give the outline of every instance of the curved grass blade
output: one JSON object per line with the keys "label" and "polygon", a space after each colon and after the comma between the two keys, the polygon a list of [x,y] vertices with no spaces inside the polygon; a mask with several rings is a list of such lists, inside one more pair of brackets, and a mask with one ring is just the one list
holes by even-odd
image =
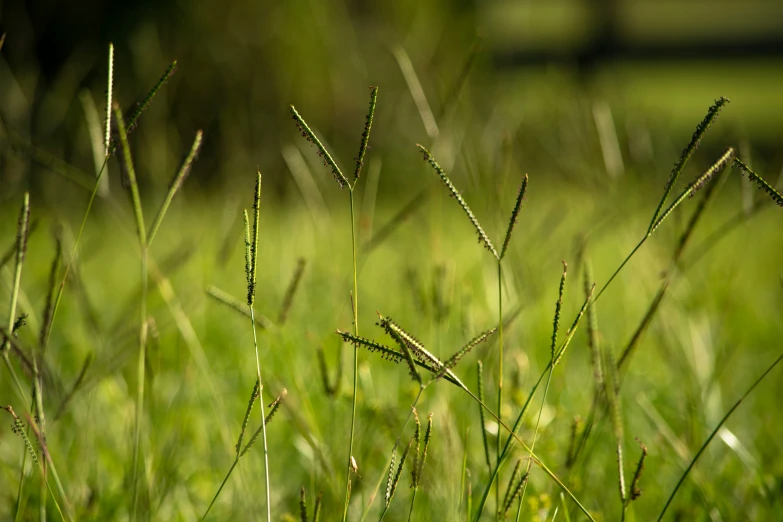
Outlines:
{"label": "curved grass blade", "polygon": [[186,179],[196,158],[202,142],[203,132],[198,130],[190,149],[179,169],[171,181],[166,195],[153,222],[148,235],[148,245],[151,244],[155,237],[163,219],[174,197]]}
{"label": "curved grass blade", "polygon": [[674,489],[668,498],[657,520],[660,522],[663,518],[667,510],[683,483],[701,455],[731,415],[750,394],[783,359],[783,352],[772,363],[746,391],[734,404],[727,412],[708,437],[699,449],[689,465],[678,481]]}

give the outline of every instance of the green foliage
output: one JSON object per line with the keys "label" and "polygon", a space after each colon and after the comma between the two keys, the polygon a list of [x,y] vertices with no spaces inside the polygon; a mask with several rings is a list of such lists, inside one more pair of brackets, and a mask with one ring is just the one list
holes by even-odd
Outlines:
{"label": "green foliage", "polygon": [[[520,183],[500,254],[440,164],[420,145],[428,162],[471,221],[483,245],[493,253],[499,272],[467,245],[464,223],[451,218],[452,209],[428,202],[407,225],[371,244],[357,264],[357,237],[373,237],[371,221],[395,220],[408,198],[375,201],[372,158],[359,206],[353,202],[373,123],[389,123],[376,112],[377,89],[373,89],[351,184],[293,106],[291,111],[306,138],[313,142],[340,184],[351,189],[351,243],[345,230],[347,209],[329,215],[269,196],[261,206],[261,179],[258,173],[252,218],[245,212],[245,288],[240,274],[241,251],[223,246],[242,244],[239,202],[190,199],[183,205],[171,206],[202,144],[198,131],[148,232],[144,225],[142,196],[127,134],[173,71],[171,67],[127,120],[114,104],[120,165],[130,181],[131,211],[110,198],[101,203],[101,218],[91,216],[83,244],[79,230],[68,258],[57,248],[51,264],[51,240],[27,240],[31,224],[27,197],[20,220],[6,211],[4,233],[17,266],[3,275],[11,304],[3,341],[4,368],[0,394],[29,416],[26,427],[15,414],[13,428],[23,439],[0,437],[1,483],[14,485],[0,508],[1,518],[20,517],[54,499],[64,519],[169,518],[195,512],[219,519],[268,512],[307,515],[304,485],[318,494],[311,519],[401,517],[440,519],[465,510],[474,521],[508,515],[518,500],[523,519],[554,514],[546,499],[562,490],[566,515],[616,519],[618,501],[603,494],[619,480],[623,514],[633,506],[635,519],[663,516],[669,508],[700,513],[717,510],[726,518],[773,516],[781,508],[768,478],[780,467],[776,381],[764,380],[781,360],[771,349],[781,335],[779,321],[781,251],[773,247],[780,232],[780,213],[748,214],[745,238],[722,232],[707,264],[693,266],[681,255],[690,241],[705,241],[701,229],[719,230],[735,199],[719,196],[738,188],[722,170],[731,162],[762,188],[767,206],[783,201],[776,187],[737,158],[732,147],[667,205],[677,181],[725,101],[720,99],[700,124],[672,174],[659,201],[640,178],[619,184],[617,190],[592,189],[554,181],[529,196],[521,163],[509,166]],[[552,321],[553,259],[569,258],[577,234],[590,234],[591,263],[585,263],[584,296],[568,297],[564,270]],[[199,243],[199,257],[162,269],[147,246],[156,238],[156,249],[179,251],[184,239]],[[382,358],[354,358],[354,389],[343,392],[340,341],[381,354]],[[477,174],[478,188],[469,199],[489,223],[506,219],[493,203],[488,181]],[[498,152],[466,141],[454,159],[457,177]],[[379,325],[395,349],[358,334],[358,319],[368,320],[372,309],[390,310],[399,322],[380,315]],[[624,433],[649,441],[627,486],[622,461]],[[405,280],[406,270],[444,264],[448,275],[423,291]],[[480,362],[476,395],[461,379],[478,359],[501,363],[485,375]],[[622,261],[632,235],[658,200],[659,204],[640,244]],[[446,296],[448,312],[414,305],[413,294]],[[617,362],[612,351],[642,320],[639,331]],[[581,437],[567,425],[577,413],[591,412]],[[135,405],[133,461],[127,454],[129,415]],[[465,454],[467,491],[456,491],[461,454]],[[498,387],[498,406],[484,403],[484,385]],[[256,400],[270,411],[255,423],[249,419]],[[397,487],[406,465],[410,467],[413,490]],[[523,310],[510,320],[503,316],[503,299]],[[431,411],[425,433],[412,406]],[[410,415],[416,415],[416,435],[404,446]],[[525,418],[532,400],[541,400],[536,421]],[[433,127],[441,138],[453,130],[448,119]],[[515,227],[527,239],[524,248],[509,240]],[[254,344],[257,368],[249,373],[249,342]],[[268,463],[252,449],[263,436]],[[335,385],[329,380],[326,359],[337,363]],[[353,276],[351,312],[348,316],[346,281]],[[274,494],[258,495],[262,473]],[[517,224],[523,197],[530,220]],[[594,295],[593,264],[599,280],[608,282]],[[411,380],[387,361],[407,364]],[[686,202],[694,193],[704,197],[694,210]],[[387,133],[388,158],[400,153]],[[480,434],[466,435],[465,427],[481,422]],[[41,208],[42,219],[55,220],[56,210]],[[32,328],[13,328],[22,313]],[[249,401],[246,396],[250,373],[257,373]],[[641,470],[646,466],[644,496],[639,499]],[[727,412],[720,397],[739,398]],[[655,231],[656,248],[640,248]],[[129,353],[139,343],[135,373]],[[148,280],[158,282],[159,292],[146,292]],[[488,438],[497,437],[497,454],[491,454]],[[332,333],[353,320],[354,331]],[[348,484],[337,478],[348,462]],[[739,405],[756,387],[755,402]],[[477,335],[476,325],[499,324]],[[519,460],[509,478],[504,464]],[[66,267],[58,294],[59,262]],[[276,415],[267,443],[264,427]],[[204,363],[191,347],[203,345]],[[601,331],[595,316],[601,295]],[[439,419],[437,437],[432,437],[434,415]],[[610,215],[611,231],[598,226]],[[677,299],[661,300],[668,287]],[[577,330],[586,314],[586,336]],[[56,422],[42,423],[45,409]],[[358,285],[366,307],[358,308]],[[61,317],[53,320],[62,296]],[[146,342],[151,323],[157,333]],[[276,312],[277,324],[263,318]]]}

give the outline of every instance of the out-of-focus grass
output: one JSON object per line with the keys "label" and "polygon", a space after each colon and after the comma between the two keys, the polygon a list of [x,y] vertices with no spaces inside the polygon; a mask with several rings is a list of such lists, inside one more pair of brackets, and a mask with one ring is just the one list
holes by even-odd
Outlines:
{"label": "out-of-focus grass", "polygon": [[[357,147],[369,84],[381,87],[367,164],[357,196],[361,335],[383,340],[374,312],[392,316],[443,358],[497,321],[496,267],[476,244],[473,231],[444,193],[413,144],[430,146],[493,238],[502,238],[521,174],[530,173],[530,184],[504,270],[505,310],[520,310],[505,333],[505,420],[514,417],[549,358],[549,340],[561,260],[569,261],[570,273],[562,321],[569,323],[583,301],[578,253],[586,241],[600,287],[645,232],[667,174],[710,102],[721,94],[733,100],[683,175],[689,182],[729,145],[771,182],[778,177],[779,159],[769,146],[780,139],[778,69],[772,61],[714,62],[694,66],[609,64],[584,77],[562,64],[499,71],[492,66],[491,37],[472,59],[469,50],[486,36],[479,14],[438,3],[392,2],[361,8],[340,3],[295,1],[276,4],[241,3],[222,9],[194,3],[176,19],[176,30],[150,20],[128,30],[127,41],[117,41],[116,98],[127,111],[173,58],[181,68],[158,96],[130,138],[147,216],[152,215],[196,128],[205,128],[204,148],[184,189],[175,199],[150,253],[149,312],[154,321],[149,342],[143,447],[147,456],[141,513],[154,520],[200,518],[233,459],[233,447],[255,378],[252,338],[247,319],[205,295],[212,284],[242,299],[245,294],[241,209],[250,206],[256,164],[265,173],[256,312],[274,320],[300,256],[308,262],[286,324],[259,333],[267,405],[285,387],[289,395],[269,428],[271,490],[275,517],[298,512],[299,487],[306,487],[310,508],[318,491],[324,491],[324,521],[341,514],[351,399],[350,347],[342,345],[333,331],[351,328],[351,256],[344,197],[289,118],[288,103],[295,103],[346,171]],[[697,229],[665,300],[622,380],[627,470],[637,455],[632,437],[639,437],[650,450],[633,515],[642,521],[655,517],[694,453],[733,402],[780,352],[783,262],[780,209],[770,205],[723,236],[721,225],[764,197],[733,172]],[[50,451],[79,520],[126,518],[129,509],[140,282],[133,219],[115,160],[109,161],[109,195],[96,201],[54,326],[43,371]],[[69,254],[88,193],[55,174],[60,157],[83,183],[92,183],[94,160],[79,94],[91,93],[100,109],[105,46],[85,42],[50,84],[42,85],[37,63],[0,60],[0,141],[4,186],[0,216],[0,248],[11,246],[21,189],[32,187],[32,220],[40,220],[25,262],[19,306],[29,316],[18,340],[27,349],[36,345],[54,245],[51,231],[60,227]],[[781,510],[780,380],[774,374],[740,407],[701,459],[672,507],[685,519],[768,519]],[[589,445],[590,462],[571,477],[564,468],[573,418],[589,413],[594,385],[585,332],[581,330],[552,379],[536,451],[590,510],[608,521],[620,517],[613,435],[607,422],[598,423]],[[434,413],[435,433],[413,517],[420,520],[462,520],[461,459],[465,453],[474,498],[487,480],[477,407],[462,392],[442,382],[426,391],[418,412]],[[357,520],[384,468],[416,390],[405,368],[361,351],[355,455],[362,478],[354,477],[350,520]],[[624,347],[656,293],[695,201],[688,201],[645,245],[597,304],[601,343],[617,352]],[[262,454],[259,447],[243,458],[214,509],[214,519],[249,519],[263,512]],[[5,428],[0,440],[0,519],[12,517],[23,447]],[[437,120],[439,136],[431,140],[393,54],[404,48]],[[522,518],[551,518],[559,493],[534,466]],[[453,371],[473,388],[477,359],[484,360],[487,397],[495,397],[497,345],[489,342],[473,352]],[[371,250],[362,247],[414,197],[418,202],[395,231]],[[322,346],[331,378],[344,366],[338,395],[332,399],[323,392],[316,356]],[[27,479],[24,519],[33,519],[39,490],[36,475]],[[407,472],[388,519],[403,518],[410,494]],[[90,356],[84,380],[57,421],[54,416]],[[0,404],[18,402],[6,373],[0,372]],[[6,302],[12,273],[7,265],[0,274],[0,303]],[[607,176],[611,149],[623,159],[619,175]],[[535,415],[528,415],[520,438],[530,440]],[[10,30],[3,54],[12,53],[15,34]],[[377,497],[368,519],[377,518],[383,499]],[[608,123],[617,138],[596,131]]]}
{"label": "out-of-focus grass", "polygon": [[[770,208],[726,237],[703,259],[680,274],[626,376],[621,398],[628,439],[636,435],[651,449],[635,514],[641,518],[655,516],[686,462],[670,444],[691,456],[730,404],[779,351],[782,265],[778,208]],[[149,256],[158,263],[170,256],[193,254],[166,268],[174,290],[208,357],[208,373],[198,366],[153,281],[150,285],[150,313],[157,327],[149,348],[147,420],[143,429],[151,518],[192,518],[202,512],[232,459],[234,442],[254,379],[251,334],[243,317],[207,298],[203,290],[211,283],[243,297],[242,231],[233,217],[247,201],[209,199],[176,205]],[[323,345],[332,374],[342,349],[343,364],[348,364],[348,346],[341,348],[333,329],[350,327],[349,280],[350,246],[339,225],[349,217],[334,207],[324,227],[298,203],[281,207],[267,194],[261,225],[257,310],[274,318],[299,255],[309,263],[286,325],[259,335],[268,402],[285,386],[290,392],[281,412],[269,426],[274,513],[296,512],[299,487],[305,485],[310,496],[323,489],[327,519],[341,512],[341,476],[350,413],[349,372],[345,372],[339,396],[329,400],[321,389],[315,353]],[[133,406],[137,264],[130,208],[111,216],[103,203],[88,227],[79,264],[80,284],[70,282],[52,336],[46,363],[54,381],[45,387],[47,406],[53,409],[75,378],[86,355],[95,356],[83,389],[76,394],[62,418],[49,424],[49,448],[81,518],[116,518],[126,511]],[[515,412],[549,357],[550,316],[561,259],[575,260],[577,238],[587,233],[597,281],[603,282],[635,243],[656,200],[633,184],[616,187],[621,195],[577,189],[533,177],[505,273],[508,307],[521,306],[520,315],[506,332],[508,416]],[[458,210],[439,192],[369,257],[360,255],[363,335],[383,338],[373,324],[375,310],[394,315],[437,355],[447,356],[474,334],[493,325],[496,286],[494,267],[476,245],[468,223],[452,218]],[[772,378],[739,410],[726,426],[739,442],[731,447],[716,439],[674,507],[689,517],[715,510],[728,520],[748,512],[762,517],[779,509],[777,476],[780,470],[776,400],[780,380]],[[427,391],[419,410],[435,414],[437,434],[416,508],[416,519],[458,518],[460,457],[466,444],[474,493],[486,479],[477,413],[467,397],[443,383]],[[355,454],[363,479],[355,479],[351,519],[356,518],[381,473],[415,390],[405,368],[361,352],[360,393]],[[602,342],[619,349],[627,340],[655,292],[679,226],[675,218],[642,251],[598,305]],[[544,415],[538,452],[557,473],[562,473],[572,417],[588,413],[593,386],[589,355],[582,331],[555,375]],[[611,520],[618,512],[615,465],[611,432],[604,425],[595,435],[594,457],[570,485],[587,506]],[[44,293],[51,243],[44,226],[31,240],[20,308],[30,316],[19,342],[33,345]],[[246,457],[215,508],[214,517],[246,517],[262,511],[260,451]],[[733,176],[694,238],[693,249],[737,209],[738,177]],[[21,445],[8,431],[0,440],[3,482],[16,485]],[[466,382],[474,382],[474,360],[481,358],[493,369],[494,346],[490,344],[472,354],[454,370]],[[534,473],[528,500],[540,504],[556,492],[544,477]],[[570,282],[563,317],[572,317],[580,303],[579,282]],[[378,224],[397,210],[398,203],[388,202],[375,210]],[[446,316],[437,321],[432,299],[435,291],[443,297]],[[415,153],[410,166],[422,173],[422,186],[434,183]],[[392,515],[407,506],[407,488],[400,489]],[[489,223],[496,212],[487,204],[473,208]],[[227,242],[234,251],[223,264],[218,256]],[[12,497],[6,494],[2,516],[13,513]],[[4,376],[1,391],[12,402],[10,383]],[[521,435],[530,436],[532,415]],[[3,237],[12,237],[6,218]],[[669,429],[678,440],[664,437]]]}

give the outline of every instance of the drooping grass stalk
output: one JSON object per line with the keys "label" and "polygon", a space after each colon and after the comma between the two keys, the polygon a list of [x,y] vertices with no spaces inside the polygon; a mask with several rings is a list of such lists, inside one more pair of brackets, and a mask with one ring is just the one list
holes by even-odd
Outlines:
{"label": "drooping grass stalk", "polygon": [[699,458],[728,419],[739,406],[766,377],[783,359],[783,353],[781,353],[759,377],[732,406],[726,413],[701,446],[686,469],[680,477],[675,487],[669,496],[657,520],[660,522],[663,518],[668,508],[685,480]]}
{"label": "drooping grass stalk", "polygon": [[[576,497],[554,473],[532,451],[530,447],[522,441],[516,433],[528,404],[533,394],[529,396],[528,401],[518,419],[513,430],[507,425],[454,375],[452,371],[446,370],[444,378],[459,387],[492,416],[504,430],[510,434],[503,456],[507,455],[507,451],[510,446],[512,438],[531,454],[529,459],[539,466],[577,506],[588,519],[594,522],[593,517]],[[415,356],[426,361],[422,364],[417,361],[417,366],[424,367],[433,373],[442,371],[444,364],[424,348],[421,343],[393,322],[390,318],[382,316],[380,324],[390,335],[395,334],[401,338]],[[556,355],[549,364],[540,378],[539,384],[549,370],[550,365],[556,365],[562,358],[574,335],[592,297],[592,292],[583,305],[567,334],[565,339],[556,351]],[[401,362],[404,355],[389,349],[378,343],[338,331],[337,333],[347,342],[357,343],[354,346],[366,346],[387,355],[391,352],[396,355],[396,361]],[[496,467],[492,480],[487,487],[476,518],[480,518],[483,507],[499,467]],[[421,387],[412,407],[416,406],[425,388],[438,379],[434,378]],[[411,417],[411,412],[403,426],[403,431]],[[376,492],[370,497],[374,499],[380,484],[380,480],[376,487]],[[478,338],[485,337],[482,333]]]}
{"label": "drooping grass stalk", "polygon": [[[351,342],[357,348],[362,345],[372,351],[379,352],[384,358],[398,363],[406,359],[412,378],[419,383],[419,391],[411,407],[411,411],[403,424],[403,428],[395,443],[392,453],[393,460],[406,427],[412,416],[416,417],[418,426],[418,417],[414,411],[426,388],[442,377],[470,393],[466,386],[454,375],[450,368],[454,367],[472,348],[485,341],[494,333],[495,329],[484,332],[470,341],[466,345],[456,352],[444,363],[425,349],[422,343],[389,318],[379,314],[379,326],[399,345],[402,352],[398,352],[374,341],[354,336],[346,332],[336,331],[347,342]],[[428,382],[424,382],[415,366],[426,369],[433,375]],[[418,483],[418,478],[421,471],[420,462],[417,457],[414,463],[414,482]],[[370,499],[374,499],[381,484],[380,479]],[[381,521],[388,510],[388,502],[381,516]],[[362,518],[366,518],[367,510]],[[420,455],[417,449],[416,456]],[[391,462],[389,466],[394,467]],[[389,488],[387,483],[387,494]]]}
{"label": "drooping grass stalk", "polygon": [[[290,108],[293,118],[303,137],[317,148],[319,156],[323,158],[341,188],[347,185],[349,189],[349,196],[351,227],[353,281],[352,306],[354,329],[354,335],[359,337],[358,308],[358,279],[356,217],[354,197],[354,191],[359,179],[369,141],[377,100],[378,88],[372,86],[368,112],[360,143],[352,182],[349,182],[332,157],[292,104]],[[353,373],[353,388],[351,422],[348,450],[348,459],[346,459],[346,480],[344,506],[342,520],[346,522],[350,498],[351,470],[350,461],[353,457],[353,447],[355,428],[358,382],[358,346],[354,346]]]}
{"label": "drooping grass stalk", "polygon": [[139,345],[138,350],[136,404],[132,470],[132,495],[131,520],[135,520],[137,513],[139,478],[139,461],[141,457],[141,430],[143,411],[145,384],[146,354],[146,345],[148,329],[147,312],[147,283],[148,279],[147,268],[147,235],[135,170],[128,141],[124,119],[119,106],[115,103],[114,111],[120,142],[120,151],[122,155],[122,161],[128,178],[131,198],[136,224],[141,260],[141,278],[142,286],[140,312]]}

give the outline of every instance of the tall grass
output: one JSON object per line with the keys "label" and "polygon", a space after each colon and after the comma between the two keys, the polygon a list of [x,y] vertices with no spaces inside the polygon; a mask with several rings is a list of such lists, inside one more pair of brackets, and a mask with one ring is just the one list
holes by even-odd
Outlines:
{"label": "tall grass", "polygon": [[[327,417],[312,406],[306,392],[319,387],[305,375],[295,336],[285,337],[283,325],[287,330],[305,330],[292,305],[296,290],[308,284],[303,279],[304,261],[299,262],[279,305],[275,323],[261,313],[268,310],[270,277],[258,269],[263,254],[258,244],[263,213],[261,172],[256,175],[252,216],[245,210],[245,280],[247,293],[244,301],[214,286],[206,290],[210,296],[251,321],[256,376],[234,446],[233,459],[200,519],[206,520],[237,469],[245,475],[243,479],[260,489],[254,467],[237,466],[254,445],[263,445],[264,506],[267,521],[290,515],[289,508],[296,505],[300,520],[309,520],[307,491],[329,492],[323,502],[319,493],[312,509],[312,521],[320,516],[349,520],[352,495],[355,503],[362,502],[362,519],[376,511],[380,520],[433,516],[434,500],[424,505],[438,488],[444,489],[448,465],[432,461],[454,449],[454,419],[467,417],[443,407],[427,416],[426,429],[419,415],[424,406],[435,406],[447,392],[433,392],[440,380],[459,390],[458,400],[472,405],[465,433],[478,422],[482,446],[470,446],[466,434],[463,443],[457,510],[478,522],[489,509],[496,520],[507,518],[516,505],[516,520],[534,518],[526,492],[558,490],[563,503],[553,511],[594,520],[598,517],[594,490],[578,482],[597,442],[597,424],[605,419],[611,424],[612,477],[616,478],[621,509],[616,519],[637,518],[643,514],[632,502],[640,497],[647,447],[640,443],[641,455],[637,461],[626,453],[625,433],[633,427],[627,406],[628,397],[621,393],[629,363],[636,354],[676,276],[683,268],[684,250],[721,186],[729,182],[725,167],[733,166],[749,176],[773,203],[783,206],[779,191],[742,160],[731,146],[707,169],[678,192],[678,182],[706,133],[729,100],[721,98],[709,109],[672,171],[642,238],[596,292],[591,261],[597,252],[581,252],[584,296],[571,321],[565,322],[567,264],[563,262],[545,364],[536,381],[509,390],[507,362],[521,353],[507,348],[508,335],[514,335],[504,311],[504,269],[514,274],[515,268],[502,263],[511,250],[514,229],[526,225],[520,218],[523,200],[527,197],[528,176],[521,177],[502,244],[499,250],[462,194],[429,150],[419,144],[429,166],[467,217],[478,241],[493,257],[497,284],[497,316],[487,321],[490,327],[466,334],[446,357],[437,355],[458,336],[446,328],[437,328],[420,338],[413,333],[419,327],[406,311],[394,309],[395,318],[378,313],[378,332],[389,344],[359,334],[359,227],[361,225],[355,198],[372,131],[378,88],[373,89],[352,175],[347,177],[307,123],[292,105],[291,113],[302,135],[314,146],[340,187],[347,188],[351,224],[351,331],[337,330],[337,338],[353,347],[350,429],[345,439],[329,448],[313,419]],[[47,438],[58,438],[63,435],[53,429],[62,412],[89,399],[77,394],[93,364],[109,366],[88,356],[72,386],[64,387],[53,379],[45,348],[58,330],[72,325],[53,326],[66,283],[76,269],[78,248],[104,171],[117,151],[121,170],[128,182],[138,273],[133,278],[139,286],[134,305],[133,332],[135,380],[132,380],[133,414],[132,453],[123,505],[132,520],[153,517],[155,488],[164,488],[150,471],[167,457],[152,441],[163,429],[152,422],[153,382],[158,355],[150,326],[163,322],[152,317],[156,295],[147,287],[150,280],[156,282],[162,300],[172,307],[171,285],[156,264],[149,248],[164,233],[164,220],[190,171],[205,138],[199,130],[172,179],[151,224],[145,218],[142,193],[128,135],[177,65],[174,61],[138,106],[125,115],[113,95],[114,47],[109,47],[106,120],[104,120],[103,155],[106,157],[90,187],[91,195],[68,259],[63,260],[58,240],[51,267],[37,349],[29,356],[17,335],[26,316],[17,314],[22,295],[22,269],[30,230],[30,196],[25,192],[12,255],[16,260],[10,282],[10,304],[1,352],[18,400],[23,406],[27,427],[11,405],[4,407],[24,444],[20,480],[15,499],[16,519],[24,519],[28,495],[37,495],[38,518],[45,521],[50,500],[63,520],[88,518],[90,506],[59,478]],[[650,238],[697,194],[703,195],[678,238],[662,284],[630,340],[616,358],[611,342],[602,342],[603,331],[599,331],[597,303]],[[555,431],[546,429],[543,416],[566,355],[584,318],[590,373],[593,373],[591,412],[580,434],[576,421],[571,434],[564,475],[538,453],[546,438],[552,447],[561,437]],[[778,356],[733,404],[698,448],[657,516],[661,521],[705,450],[741,403],[767,377],[783,358]],[[404,385],[401,405],[396,403],[388,414],[378,414],[377,391],[387,385],[388,366],[368,357],[360,366],[360,349],[376,353],[386,362],[397,363],[412,379],[410,388]],[[395,55],[432,138],[438,137],[446,127],[437,125],[420,83],[404,50],[396,49]],[[474,391],[461,380],[462,364],[476,349],[497,358],[496,373],[477,365],[477,389]],[[293,454],[313,461],[310,484],[297,484],[274,471],[300,466]],[[379,285],[385,294],[362,291],[379,300],[378,308],[401,307],[400,288],[393,287],[388,273]],[[339,401],[340,366],[336,383],[331,382],[323,346],[317,354],[325,395]],[[267,425],[276,413],[284,410],[290,437],[267,439]],[[175,320],[187,344],[192,345],[195,334],[183,305],[176,303]],[[259,328],[277,336],[282,346],[269,351],[287,351],[285,355],[263,354],[259,347]],[[25,484],[28,456],[40,473],[40,490],[31,494]],[[359,436],[373,437],[373,454],[365,463],[354,454]],[[283,386],[272,403],[264,403],[264,386],[277,387],[283,379],[291,379],[291,398]],[[397,226],[426,200],[418,195],[390,222]],[[339,454],[337,472],[344,472],[344,482],[327,478],[331,454]],[[366,256],[391,236],[383,229],[366,244]],[[56,385],[65,389],[56,415],[45,415],[46,406],[54,404]],[[256,430],[247,429],[257,400],[261,417]],[[410,493],[403,507],[401,485],[410,471]],[[308,320],[327,299],[307,302]],[[487,380],[497,393],[490,406],[483,392]],[[494,449],[489,443],[488,427],[493,422],[498,426]],[[531,403],[541,401],[534,420],[525,422]],[[201,484],[183,489],[201,500]],[[361,475],[379,477],[373,486],[365,487]],[[202,386],[213,401],[219,392],[213,385]],[[19,359],[25,374],[19,376],[11,355]],[[321,265],[335,262],[312,259],[316,273]],[[385,436],[397,434],[389,452]],[[378,367],[376,380],[363,368]],[[199,465],[209,470],[214,463],[205,458]],[[512,422],[504,416],[509,407],[515,409]],[[226,426],[214,426],[214,420],[205,424],[215,432]],[[541,471],[548,481],[540,486],[537,475]],[[526,349],[531,354],[539,352],[532,342]],[[204,374],[204,354],[197,364]],[[565,379],[571,387],[575,369]],[[285,360],[287,375],[281,373],[281,360]],[[505,466],[517,459],[509,474]],[[80,472],[68,470],[71,480]]]}
{"label": "tall grass", "polygon": [[[318,153],[324,160],[324,164],[330,168],[334,177],[341,189],[348,185],[351,225],[351,234],[353,273],[353,289],[351,295],[354,331],[355,336],[359,337],[358,304],[359,297],[358,288],[357,248],[355,205],[354,191],[359,180],[369,142],[377,99],[378,87],[371,87],[369,108],[364,129],[362,134],[352,181],[348,180],[339,168],[333,158],[294,107],[290,108],[294,119],[304,138],[316,146]],[[345,494],[343,514],[342,518],[343,522],[347,519],[350,496],[353,453],[358,385],[358,347],[354,347],[353,376],[353,392],[351,422],[346,469]]]}

